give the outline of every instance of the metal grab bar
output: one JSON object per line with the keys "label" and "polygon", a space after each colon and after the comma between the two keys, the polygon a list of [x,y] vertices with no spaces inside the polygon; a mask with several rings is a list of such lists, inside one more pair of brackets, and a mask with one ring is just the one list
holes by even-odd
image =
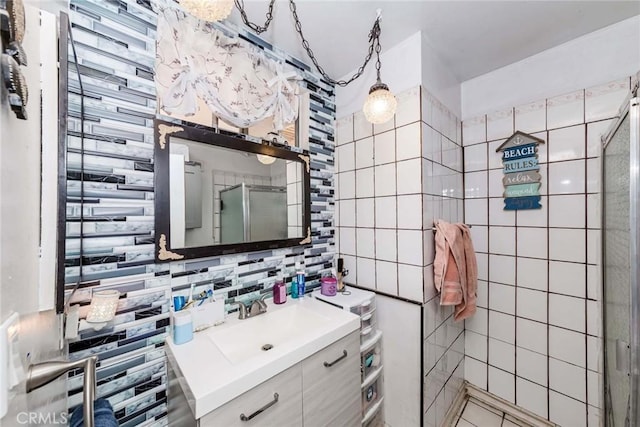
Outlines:
{"label": "metal grab bar", "polygon": [[97,356],[92,356],[75,361],[52,361],[35,364],[29,366],[26,383],[26,392],[28,393],[45,385],[51,382],[62,375],[73,369],[84,368],[83,399],[83,418],[85,427],[94,427],[94,401],[96,397],[96,365],[98,358]]}

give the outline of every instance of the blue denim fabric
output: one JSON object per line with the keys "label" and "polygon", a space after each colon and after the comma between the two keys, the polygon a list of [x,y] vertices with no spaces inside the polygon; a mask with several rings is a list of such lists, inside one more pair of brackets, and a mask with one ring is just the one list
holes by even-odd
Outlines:
{"label": "blue denim fabric", "polygon": [[[94,402],[94,417],[95,427],[117,427],[118,423],[115,417],[113,408],[112,407],[108,400],[100,398]],[[69,423],[69,427],[84,427],[83,412],[83,406],[80,405],[74,409]]]}

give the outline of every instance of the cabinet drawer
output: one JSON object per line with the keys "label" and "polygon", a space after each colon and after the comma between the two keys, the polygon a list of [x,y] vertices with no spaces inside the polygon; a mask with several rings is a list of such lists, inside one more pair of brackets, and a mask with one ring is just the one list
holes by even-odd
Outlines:
{"label": "cabinet drawer", "polygon": [[304,427],[337,426],[349,427],[354,426],[360,427],[362,416],[360,398],[360,351],[359,332],[355,331],[346,337],[329,346],[302,362],[303,376],[303,395],[304,403],[303,407]]}
{"label": "cabinet drawer", "polygon": [[[302,378],[300,365],[297,365],[266,381],[206,415],[200,419],[200,427],[298,427],[302,426]],[[277,402],[274,397],[277,393]],[[243,414],[244,420],[240,419]]]}

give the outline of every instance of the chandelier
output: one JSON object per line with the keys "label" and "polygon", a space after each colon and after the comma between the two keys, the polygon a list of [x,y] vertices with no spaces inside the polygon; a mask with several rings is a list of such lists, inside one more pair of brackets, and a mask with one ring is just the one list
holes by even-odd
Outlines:
{"label": "chandelier", "polygon": [[[369,33],[369,48],[362,65],[358,69],[348,80],[336,80],[327,75],[323,68],[318,62],[302,30],[302,25],[297,14],[297,8],[294,0],[289,0],[289,7],[295,22],[295,28],[301,39],[302,45],[318,72],[330,83],[342,87],[346,86],[361,76],[375,52],[376,56],[376,69],[377,79],[371,89],[363,107],[364,115],[368,121],[374,124],[381,124],[393,118],[397,107],[397,101],[395,97],[390,91],[387,85],[381,81],[380,71],[381,67],[380,53],[381,49],[380,40],[380,9],[377,10],[377,16],[372,28]],[[244,0],[180,0],[181,6],[195,17],[208,21],[218,21],[228,17],[234,3],[239,11],[244,24],[259,34],[267,30],[273,18],[273,7],[276,0],[270,0],[264,25],[257,25],[249,20],[244,7]]]}

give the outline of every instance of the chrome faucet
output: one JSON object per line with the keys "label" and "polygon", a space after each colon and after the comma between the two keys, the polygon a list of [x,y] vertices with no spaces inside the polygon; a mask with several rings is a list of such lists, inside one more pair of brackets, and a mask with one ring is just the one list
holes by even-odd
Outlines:
{"label": "chrome faucet", "polygon": [[238,318],[242,320],[262,314],[267,311],[267,306],[264,300],[267,296],[267,294],[263,294],[260,298],[253,301],[249,307],[240,301],[236,301],[231,304],[233,305],[237,305],[239,309],[239,313]]}
{"label": "chrome faucet", "polygon": [[51,361],[30,365],[26,382],[26,392],[28,393],[45,385],[51,382],[62,375],[73,369],[84,368],[83,397],[83,421],[85,427],[94,427],[94,401],[96,398],[96,365],[98,358],[97,356],[91,356],[86,358],[75,361]]}

